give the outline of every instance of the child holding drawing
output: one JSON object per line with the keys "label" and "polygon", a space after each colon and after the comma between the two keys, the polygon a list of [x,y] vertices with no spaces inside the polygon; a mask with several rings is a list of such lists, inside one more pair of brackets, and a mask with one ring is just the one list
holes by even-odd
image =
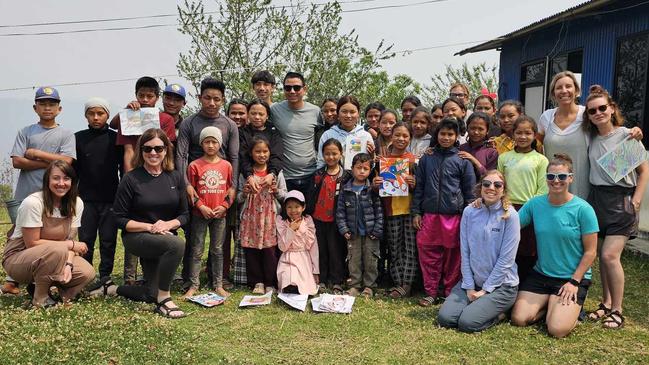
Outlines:
{"label": "child holding drawing", "polygon": [[[389,293],[390,297],[395,299],[410,296],[411,287],[417,272],[417,261],[415,231],[412,226],[412,220],[410,214],[410,206],[412,198],[412,192],[415,186],[414,169],[416,156],[407,151],[411,138],[411,129],[403,122],[399,122],[393,127],[391,144],[387,149],[385,155],[379,161],[380,166],[379,175],[373,179],[373,188],[378,191],[383,190],[387,196],[382,197],[385,219],[386,239],[389,246],[390,260],[390,273],[394,286]],[[394,170],[399,170],[397,161],[404,161],[405,170],[397,175]],[[405,195],[397,196],[397,191],[408,190]],[[386,168],[382,165],[390,162],[396,163]]]}
{"label": "child holding drawing", "polygon": [[286,194],[281,216],[277,216],[276,221],[279,248],[282,253],[277,266],[278,289],[283,292],[314,295],[318,292],[319,271],[318,245],[315,234],[315,226],[312,217],[305,214],[305,199],[303,194],[295,189]]}

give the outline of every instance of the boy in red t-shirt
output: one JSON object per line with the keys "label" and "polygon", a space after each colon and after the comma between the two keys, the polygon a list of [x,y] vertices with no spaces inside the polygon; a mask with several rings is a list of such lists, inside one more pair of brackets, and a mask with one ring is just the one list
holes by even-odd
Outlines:
{"label": "boy in red t-shirt", "polygon": [[225,217],[228,209],[234,200],[235,189],[232,185],[232,165],[218,155],[222,142],[222,134],[219,128],[213,126],[209,126],[202,129],[199,139],[204,155],[190,164],[187,171],[188,180],[195,190],[197,195],[192,213],[190,243],[190,255],[189,276],[191,285],[185,295],[187,297],[194,295],[199,287],[199,275],[204,246],[205,236],[208,226],[210,231],[209,260],[210,264],[208,269],[214,282],[209,285],[215,289],[217,294],[226,297],[230,295],[223,287],[223,246],[226,224]]}

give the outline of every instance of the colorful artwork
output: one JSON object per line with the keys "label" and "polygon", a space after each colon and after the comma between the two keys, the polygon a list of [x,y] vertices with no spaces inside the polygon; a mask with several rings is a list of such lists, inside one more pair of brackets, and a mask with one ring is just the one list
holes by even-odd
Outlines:
{"label": "colorful artwork", "polygon": [[343,158],[344,162],[344,170],[350,170],[352,166],[352,161],[355,155],[362,153],[367,152],[367,146],[368,140],[362,137],[350,135],[348,135],[345,141]]}
{"label": "colorful artwork", "polygon": [[212,307],[220,305],[224,303],[226,298],[222,297],[215,293],[211,292],[210,293],[193,296],[186,298],[190,301],[201,305],[205,307]]}
{"label": "colorful artwork", "polygon": [[616,183],[626,176],[643,162],[648,159],[648,154],[641,142],[633,139],[627,139],[621,143],[612,150],[600,157],[597,162],[612,179]]}
{"label": "colorful artwork", "polygon": [[239,305],[239,307],[257,306],[261,306],[271,304],[272,292],[273,291],[269,291],[269,292],[263,295],[253,296],[255,295],[245,295]]}
{"label": "colorful artwork", "polygon": [[138,110],[126,109],[119,112],[122,135],[126,136],[137,135],[142,135],[147,129],[154,128],[160,128],[159,111],[157,108],[141,108]]}
{"label": "colorful artwork", "polygon": [[313,312],[338,313],[348,314],[352,312],[352,308],[355,301],[354,297],[346,295],[341,295],[323,294],[318,297],[311,300]]}
{"label": "colorful artwork", "polygon": [[409,174],[409,159],[393,158],[389,158],[381,157],[379,161],[379,167],[380,169],[379,176],[383,178],[383,183],[379,190],[380,197],[399,196],[408,196],[409,191],[407,182],[405,180],[405,176]]}

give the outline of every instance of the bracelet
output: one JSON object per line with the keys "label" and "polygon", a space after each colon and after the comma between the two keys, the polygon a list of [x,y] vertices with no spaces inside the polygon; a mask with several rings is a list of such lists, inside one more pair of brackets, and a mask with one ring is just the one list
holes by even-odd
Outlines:
{"label": "bracelet", "polygon": [[570,278],[569,283],[575,286],[576,287],[578,287],[580,284],[580,282],[573,278]]}

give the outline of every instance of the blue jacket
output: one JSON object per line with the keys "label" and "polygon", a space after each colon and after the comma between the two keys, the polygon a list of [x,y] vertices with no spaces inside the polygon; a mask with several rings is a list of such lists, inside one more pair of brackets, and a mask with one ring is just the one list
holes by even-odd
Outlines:
{"label": "blue jacket", "polygon": [[476,183],[474,168],[470,161],[461,158],[457,155],[458,150],[455,146],[445,150],[438,146],[434,150],[432,155],[424,154],[420,160],[416,170],[416,183],[411,208],[411,215],[422,215],[426,213],[453,215],[462,214],[463,208],[475,198],[473,190]]}
{"label": "blue jacket", "polygon": [[[336,223],[341,236],[349,232],[355,237],[358,233],[356,203],[356,194],[352,189],[353,178],[343,185],[343,189],[339,195],[336,210]],[[374,192],[368,184],[359,193],[360,203],[363,211],[367,236],[374,235],[377,239],[382,237],[383,230],[383,211],[380,199],[377,192]]]}
{"label": "blue jacket", "polygon": [[465,209],[461,221],[460,233],[461,251],[461,265],[462,279],[461,288],[467,290],[475,290],[479,287],[490,293],[502,285],[517,286],[519,282],[515,260],[520,238],[520,227],[518,214],[511,205],[508,210],[510,215],[506,220],[502,218],[504,211],[501,203],[498,202],[489,208],[483,203],[481,208],[475,208],[469,205]]}

